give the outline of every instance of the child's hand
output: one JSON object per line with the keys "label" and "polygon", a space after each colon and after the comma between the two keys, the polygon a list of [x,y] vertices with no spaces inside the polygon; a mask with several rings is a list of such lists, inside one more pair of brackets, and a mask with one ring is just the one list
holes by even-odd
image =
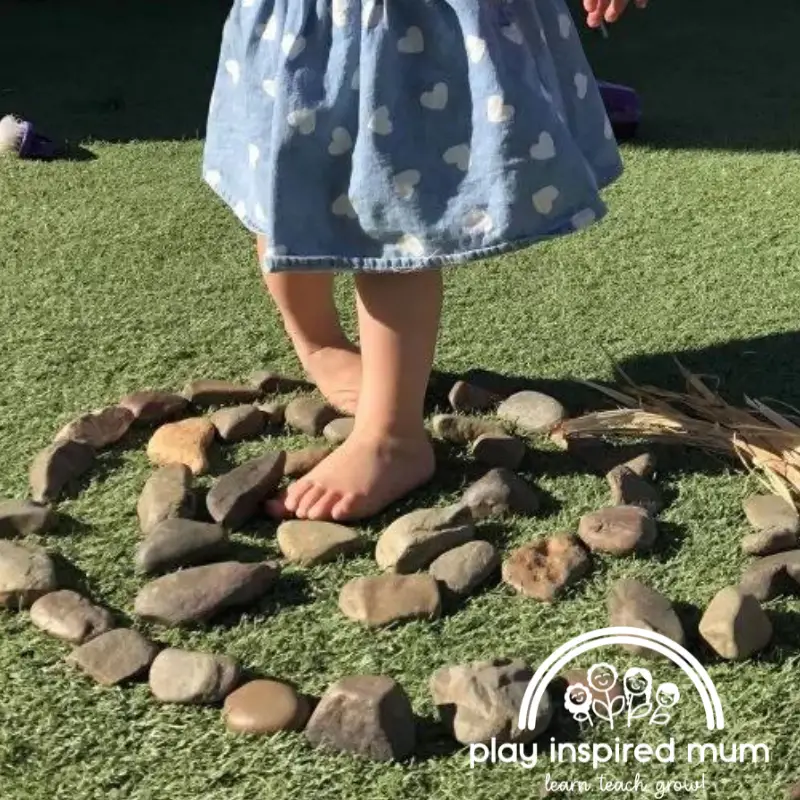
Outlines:
{"label": "child's hand", "polygon": [[[612,23],[617,21],[629,4],[630,0],[584,0],[584,8],[587,13],[587,24],[592,28],[599,28],[603,22]],[[637,8],[646,8],[648,0],[634,0],[635,4]]]}

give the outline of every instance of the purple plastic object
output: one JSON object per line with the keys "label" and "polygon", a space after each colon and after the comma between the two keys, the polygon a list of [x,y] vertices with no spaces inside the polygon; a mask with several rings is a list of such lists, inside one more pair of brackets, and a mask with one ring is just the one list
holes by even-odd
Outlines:
{"label": "purple plastic object", "polygon": [[632,88],[621,85],[600,81],[598,86],[616,137],[621,140],[629,139],[635,136],[641,119],[641,108],[638,95]]}
{"label": "purple plastic object", "polygon": [[56,157],[60,151],[58,146],[50,139],[36,132],[32,124],[27,121],[22,121],[22,136],[19,147],[18,153],[20,158],[37,159],[51,159]]}

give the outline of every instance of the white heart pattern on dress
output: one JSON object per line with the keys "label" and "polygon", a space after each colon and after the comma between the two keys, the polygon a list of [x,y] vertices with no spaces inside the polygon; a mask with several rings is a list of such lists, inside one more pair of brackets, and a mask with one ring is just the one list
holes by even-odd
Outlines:
{"label": "white heart pattern on dress", "polygon": [[465,40],[466,49],[469,59],[474,63],[479,63],[483,58],[486,52],[487,46],[485,40],[472,35],[468,35]]}
{"label": "white heart pattern on dress", "polygon": [[329,154],[335,156],[341,155],[349,151],[353,144],[351,135],[344,127],[338,127],[333,129],[331,136],[331,141],[328,148]]}
{"label": "white heart pattern on dress", "polygon": [[410,169],[399,173],[394,176],[393,181],[395,189],[400,198],[405,199],[411,198],[414,193],[416,185],[421,181],[421,174],[418,170]]}
{"label": "white heart pattern on dress", "polygon": [[307,135],[313,132],[316,127],[316,112],[312,109],[297,109],[289,113],[287,117],[287,121],[289,125],[297,129],[302,135]]}
{"label": "white heart pattern on dress", "polygon": [[489,234],[493,228],[493,221],[491,216],[483,209],[474,209],[466,215],[464,222],[464,229],[466,233],[473,236]]}
{"label": "white heart pattern on dress", "polygon": [[559,191],[555,186],[547,186],[535,193],[532,197],[533,204],[536,211],[542,214],[549,214],[553,209],[555,201],[560,195]]}
{"label": "white heart pattern on dress", "polygon": [[453,165],[463,172],[467,171],[470,165],[471,159],[471,150],[468,144],[461,144],[449,148],[443,155],[443,159],[446,164]]}
{"label": "white heart pattern on dress", "polygon": [[347,194],[342,194],[333,202],[331,209],[336,216],[341,216],[353,219],[357,218],[357,215]]}
{"label": "white heart pattern on dress", "polygon": [[565,39],[569,38],[572,30],[572,19],[566,14],[560,14],[558,18],[559,30],[561,37]]}
{"label": "white heart pattern on dress", "polygon": [[266,222],[266,214],[262,206],[257,202],[254,207],[254,212],[256,219],[262,222]]}
{"label": "white heart pattern on dress", "polygon": [[587,74],[578,72],[574,77],[574,82],[578,98],[582,100],[587,96],[589,82]]}
{"label": "white heart pattern on dress", "polygon": [[487,103],[487,116],[489,121],[493,123],[502,123],[510,120],[514,117],[515,110],[513,106],[504,104],[504,99],[502,95],[495,94],[489,97]]}
{"label": "white heart pattern on dress", "polygon": [[501,28],[501,32],[504,37],[513,43],[519,45],[523,44],[524,38],[522,32],[518,25],[515,23],[511,23],[511,24]]}
{"label": "white heart pattern on dress", "polygon": [[389,109],[385,106],[381,106],[376,108],[371,117],[368,124],[369,130],[378,135],[384,136],[392,133],[393,127],[389,114]]}
{"label": "white heart pattern on dress", "polygon": [[424,39],[420,27],[412,26],[408,28],[404,37],[398,40],[397,45],[398,51],[405,54],[417,54],[424,51]]}
{"label": "white heart pattern on dress", "polygon": [[345,26],[347,21],[347,16],[349,8],[349,4],[348,0],[332,0],[332,20],[335,27],[341,28]]}
{"label": "white heart pattern on dress", "polygon": [[448,100],[448,85],[443,82],[439,82],[434,85],[430,91],[423,92],[420,98],[420,102],[423,107],[432,110],[442,110],[446,107]]}
{"label": "white heart pattern on dress", "polygon": [[383,9],[381,4],[375,0],[369,0],[363,5],[362,16],[362,25],[364,28],[371,29],[378,25],[383,15]]}
{"label": "white heart pattern on dress", "polygon": [[604,125],[604,135],[607,140],[611,140],[614,139],[614,133],[612,124],[609,118],[606,117]]}
{"label": "white heart pattern on dress", "polygon": [[276,96],[276,90],[277,88],[276,81],[272,79],[265,79],[262,83],[262,87],[264,92],[268,95],[274,99]]}
{"label": "white heart pattern on dress", "polygon": [[239,219],[242,220],[246,217],[246,207],[244,202],[238,201],[234,207],[234,212]]}
{"label": "white heart pattern on dress", "polygon": [[262,35],[262,40],[273,41],[277,38],[277,18],[274,13],[270,17],[264,28]]}
{"label": "white heart pattern on dress", "polygon": [[357,68],[351,80],[351,88],[354,90],[358,90],[360,87],[360,72]]}
{"label": "white heart pattern on dress", "polygon": [[537,143],[531,146],[530,151],[530,155],[534,160],[543,161],[551,159],[556,155],[555,144],[551,134],[545,131],[541,133]]}
{"label": "white heart pattern on dress", "polygon": [[238,61],[232,59],[228,59],[224,65],[226,70],[230,76],[234,84],[238,84],[240,77],[240,66]]}
{"label": "white heart pattern on dress", "polygon": [[421,257],[425,252],[424,246],[420,239],[410,234],[405,234],[398,240],[397,245],[400,250],[406,255],[414,257]]}
{"label": "white heart pattern on dress", "polygon": [[204,176],[206,181],[211,188],[216,188],[219,184],[221,180],[221,173],[216,170],[207,170]]}
{"label": "white heart pattern on dress", "polygon": [[286,33],[283,37],[281,45],[282,49],[288,60],[293,60],[302,53],[306,46],[306,42],[305,37],[291,33]]}
{"label": "white heart pattern on dress", "polygon": [[249,163],[251,168],[255,168],[257,164],[258,160],[260,156],[260,151],[257,145],[250,143],[248,146],[248,151]]}
{"label": "white heart pattern on dress", "polygon": [[588,208],[574,214],[571,220],[573,227],[576,231],[581,230],[588,227],[596,221],[597,215],[595,211]]}

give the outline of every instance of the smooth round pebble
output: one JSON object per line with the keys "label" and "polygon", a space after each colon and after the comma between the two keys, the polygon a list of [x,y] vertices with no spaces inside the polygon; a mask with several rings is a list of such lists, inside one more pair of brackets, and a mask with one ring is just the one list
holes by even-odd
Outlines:
{"label": "smooth round pebble", "polygon": [[308,719],[310,710],[308,701],[287,684],[271,680],[255,680],[245,684],[227,696],[222,713],[225,724],[229,730],[240,733],[261,734],[271,734],[281,731],[296,731],[302,729]]}

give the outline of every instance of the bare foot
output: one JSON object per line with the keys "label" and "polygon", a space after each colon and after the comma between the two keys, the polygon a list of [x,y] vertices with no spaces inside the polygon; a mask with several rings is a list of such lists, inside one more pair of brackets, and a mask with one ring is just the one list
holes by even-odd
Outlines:
{"label": "bare foot", "polygon": [[289,486],[284,496],[269,502],[266,509],[276,518],[285,518],[288,512],[301,519],[347,521],[373,516],[414,489],[428,481],[433,475],[435,467],[434,453],[429,439],[422,431],[419,437],[411,439],[379,439],[370,434],[352,434],[342,445],[306,476]]}
{"label": "bare foot", "polygon": [[304,368],[330,405],[342,412],[351,415],[355,415],[361,379],[361,357],[357,348],[353,345],[337,347],[327,346],[319,348],[301,356]]}

